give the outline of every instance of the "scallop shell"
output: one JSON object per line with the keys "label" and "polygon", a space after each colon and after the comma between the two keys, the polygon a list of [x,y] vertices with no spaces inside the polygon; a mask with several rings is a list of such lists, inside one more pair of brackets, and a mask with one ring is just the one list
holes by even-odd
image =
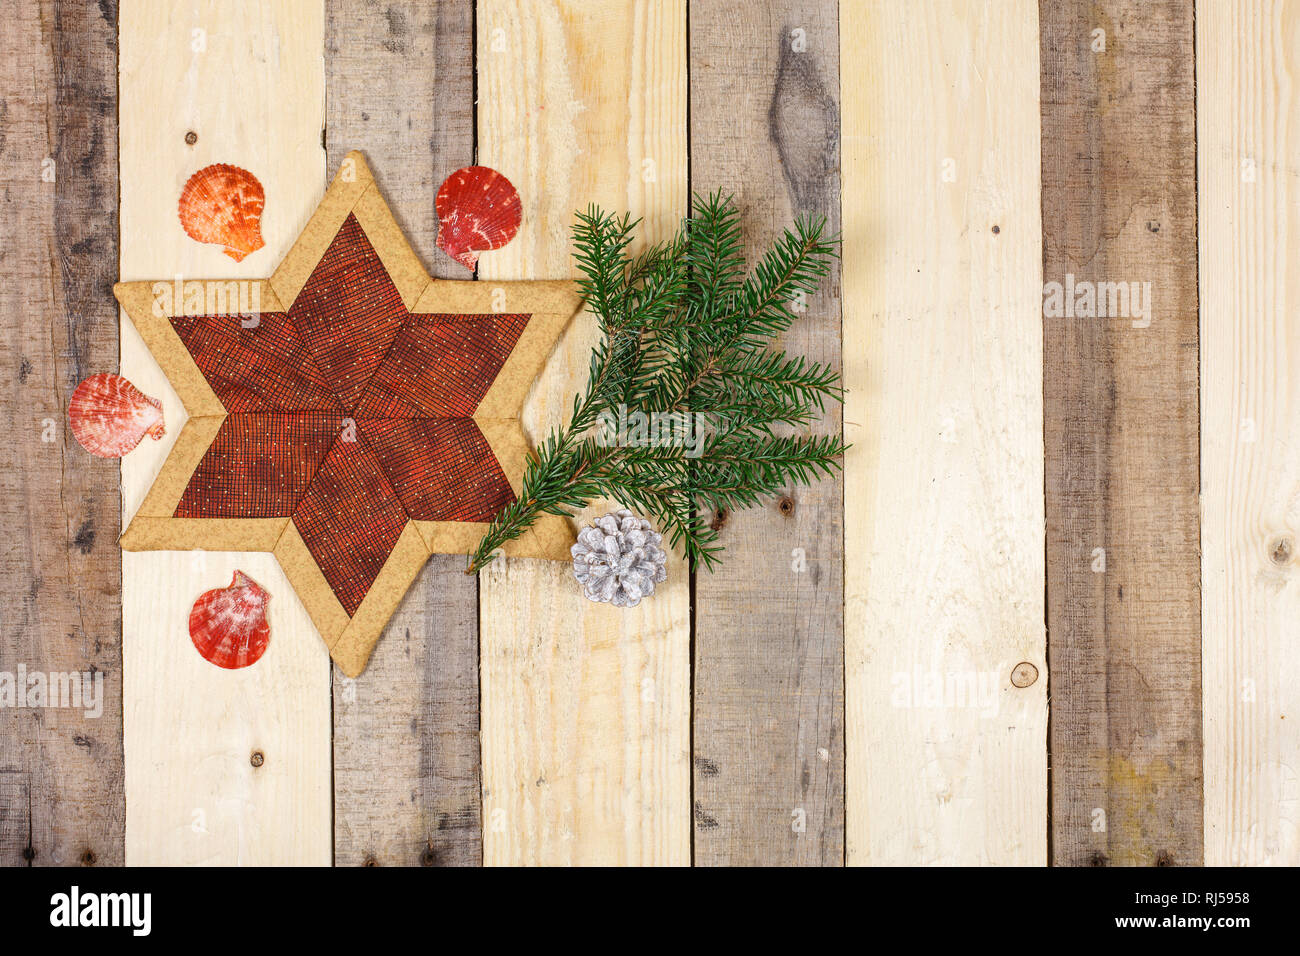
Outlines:
{"label": "scallop shell", "polygon": [[260,225],[265,199],[264,189],[255,176],[246,170],[227,164],[214,164],[201,169],[190,177],[183,190],[178,205],[180,222],[188,235],[199,242],[223,245],[225,253],[237,262],[264,246]]}
{"label": "scallop shell", "polygon": [[455,171],[442,183],[436,196],[435,207],[440,223],[436,244],[452,258],[471,270],[475,268],[480,252],[502,247],[514,238],[521,224],[521,202],[518,192],[506,177],[489,167],[471,166]]}
{"label": "scallop shell", "polygon": [[220,667],[231,669],[246,667],[259,660],[269,645],[270,629],[266,616],[266,605],[269,599],[268,593],[242,571],[236,570],[230,586],[205,592],[194,604],[189,619],[189,629],[193,644],[203,658]]}
{"label": "scallop shell", "polygon": [[86,450],[99,457],[120,458],[135,448],[146,434],[157,440],[163,437],[165,430],[161,401],[145,395],[123,377],[110,373],[98,373],[81,382],[74,391],[69,406],[69,418],[73,435]]}

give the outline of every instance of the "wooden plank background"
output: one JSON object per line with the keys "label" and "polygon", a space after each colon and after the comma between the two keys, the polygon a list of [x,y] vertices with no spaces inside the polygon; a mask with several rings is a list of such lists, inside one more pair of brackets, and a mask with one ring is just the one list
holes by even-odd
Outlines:
{"label": "wooden plank background", "polygon": [[[330,863],[330,667],[325,647],[271,554],[150,552],[123,554],[124,735],[127,864],[247,863],[252,864]],[[265,277],[302,230],[324,188],[323,117],[323,10],[315,4],[169,0],[125,5],[120,26],[121,275],[123,279]],[[253,172],[264,186],[267,202],[262,224],[266,247],[235,264],[217,247],[187,240],[177,218],[176,198],[192,173],[213,162],[229,162]],[[213,667],[195,653],[186,630],[190,607],[203,590],[227,586],[238,567],[269,590],[268,614],[274,637],[259,665],[232,672]],[[183,422],[183,407],[129,321],[123,316],[121,369],[143,392],[163,399],[168,438],[143,446],[121,462],[125,525],[146,492]]]}
{"label": "wooden plank background", "polygon": [[[481,704],[485,862],[493,864],[686,864],[690,862],[689,577],[683,561],[673,558],[653,599],[626,610],[588,603],[571,584],[571,569],[563,564],[517,559],[497,561],[480,575]],[[668,238],[687,208],[686,93],[686,13],[684,0],[627,0],[605,3],[479,0],[477,21],[480,162],[503,172],[522,192],[524,225],[515,241],[479,263],[480,280],[550,278],[572,273],[568,235],[575,211],[593,202],[642,217],[639,234],[643,243]],[[583,315],[569,330],[524,408],[524,431],[535,441],[571,409],[572,397],[586,379],[595,320]],[[613,504],[595,502],[578,521],[604,514]]]}
{"label": "wooden plank background", "polygon": [[1052,841],[1054,862],[1070,865],[1196,864],[1202,862],[1201,797],[1196,211],[1193,10],[1190,0],[1116,1],[1087,6],[1046,1],[1041,5],[1044,274],[1046,282],[1139,283],[1149,292],[1150,317],[1045,316],[1045,434],[1047,451],[1048,583],[1052,718]]}
{"label": "wooden plank background", "polygon": [[1293,5],[1226,0],[1197,6],[1198,161],[1200,196],[1202,483],[1205,864],[1211,865],[1300,865],[1300,645],[1300,373],[1300,277],[1296,269],[1300,229],[1293,212],[1300,195],[1294,176],[1300,161],[1300,106],[1290,91],[1300,63],[1300,12]]}
{"label": "wooden plank background", "polygon": [[[0,71],[0,300],[18,329],[0,364],[0,399],[13,453],[0,479],[13,534],[0,555],[0,672],[98,670],[105,678],[104,714],[0,707],[0,864],[337,863],[341,865],[1007,863],[1178,865],[1300,863],[1300,656],[1300,462],[1296,442],[1293,189],[1297,12],[1281,0],[1105,0],[1089,6],[1049,0],[611,0],[391,0],[163,0],[83,5],[5,1]],[[845,370],[847,396],[817,427],[853,441],[844,476],[718,520],[730,555],[718,573],[693,575],[675,559],[668,584],[633,613],[582,602],[563,565],[512,559],[468,579],[457,557],[434,558],[416,581],[360,679],[332,675],[325,650],[273,559],[263,554],[121,554],[115,542],[183,423],[180,403],[110,297],[113,279],[264,276],[287,250],[345,151],[363,149],[398,219],[431,275],[465,277],[435,246],[434,192],[448,172],[476,161],[502,170],[522,191],[525,226],[514,243],[481,259],[480,281],[568,275],[571,214],[591,201],[643,216],[645,239],[675,230],[694,189],[735,192],[755,251],[800,212],[823,214],[844,236],[844,262],[784,343]],[[266,185],[265,249],[238,264],[181,234],[174,205],[185,178],[211,161],[246,166]],[[66,432],[66,401],[84,376],[119,365],[165,406],[169,434],[116,464],[88,457]],[[193,654],[182,623],[198,592],[225,584],[239,566],[272,591],[272,650],[246,673],[217,673]],[[1150,318],[1043,315],[1042,281],[1150,283]],[[581,385],[595,324],[586,316],[568,333],[527,404],[525,427],[537,438]]]}
{"label": "wooden plank background", "polygon": [[[477,581],[463,573],[464,560],[456,555],[433,556],[394,615],[362,676],[352,681],[334,670],[334,792],[335,862],[341,865],[476,865],[482,860],[478,723],[478,627]],[[464,279],[466,270],[435,249],[437,223],[433,200],[445,175],[474,161],[473,62],[473,2],[430,4],[421,0],[380,5],[331,0],[326,5],[326,138],[329,170],[334,171],[350,149],[363,149],[390,208],[430,276]]]}
{"label": "wooden plank background", "polygon": [[91,373],[117,368],[118,331],[111,285],[116,280],[118,173],[117,165],[116,4],[75,5],[46,2],[5,5],[0,42],[0,303],[12,335],[0,359],[0,402],[11,458],[0,472],[0,493],[9,534],[0,555],[0,671],[96,672],[104,676],[103,712],[95,719],[76,709],[0,709],[0,865],[122,863],[124,810],[121,726],[122,681],[118,469],[115,462],[88,457],[66,429],[65,408],[76,385]]}
{"label": "wooden plank background", "polygon": [[[728,552],[719,571],[697,573],[694,600],[694,815],[696,863],[725,865],[840,864],[843,859],[844,801],[842,481],[835,479],[787,492],[761,509],[714,517]],[[826,216],[830,234],[839,232],[839,43],[836,0],[796,0],[767,4],[695,1],[690,6],[691,186],[696,193],[722,189],[734,195],[742,212],[749,257],[759,256],[799,213]],[[781,344],[790,351],[838,367],[841,352],[838,269]],[[817,430],[840,433],[840,408],[831,406]]]}
{"label": "wooden plank background", "polygon": [[[841,56],[861,64],[854,82],[843,84],[844,142],[843,194],[845,434],[854,443],[845,465],[846,856],[849,864],[1042,864],[1046,854],[1046,700],[1043,588],[1043,480],[1037,8],[1030,0],[983,5],[875,0],[841,7]],[[1024,688],[1011,682],[1021,664],[1039,675]]]}

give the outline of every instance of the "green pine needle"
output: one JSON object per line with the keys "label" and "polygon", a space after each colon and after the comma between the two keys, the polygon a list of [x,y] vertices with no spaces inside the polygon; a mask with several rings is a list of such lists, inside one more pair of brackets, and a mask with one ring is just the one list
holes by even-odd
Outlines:
{"label": "green pine needle", "polygon": [[[712,569],[721,557],[717,531],[700,515],[754,506],[796,484],[807,484],[833,472],[847,446],[834,436],[791,436],[790,431],[810,424],[830,400],[841,398],[840,378],[833,368],[773,349],[770,343],[796,321],[796,303],[816,292],[837,254],[838,239],[825,237],[825,219],[802,217],[747,271],[739,213],[732,199],[718,193],[695,197],[696,210],[673,239],[629,256],[637,221],[592,207],[577,215],[574,236],[579,289],[600,323],[601,339],[592,352],[587,389],[575,397],[569,423],[551,433],[529,459],[518,498],[499,512],[469,559],[467,574],[481,569],[543,514],[571,515],[596,498],[611,498],[646,515],[693,564]],[[636,431],[637,413],[693,425],[658,442]],[[627,441],[616,442],[610,430],[621,421],[631,426]]]}

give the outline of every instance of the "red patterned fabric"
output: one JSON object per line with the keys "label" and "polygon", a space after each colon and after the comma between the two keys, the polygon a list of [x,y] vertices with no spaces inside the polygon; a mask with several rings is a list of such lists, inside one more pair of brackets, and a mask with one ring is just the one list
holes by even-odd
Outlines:
{"label": "red patterned fabric", "polygon": [[210,518],[291,517],[341,605],[353,615],[385,563],[408,520],[486,521],[515,498],[503,471],[472,416],[526,328],[530,315],[410,315],[356,219],[350,215],[287,313],[263,313],[255,324],[234,316],[176,317],[172,325],[229,414],[197,468],[175,511],[176,517]]}
{"label": "red patterned fabric", "polygon": [[346,409],[354,409],[359,398],[408,316],[399,294],[354,216],[350,214],[288,312],[321,371]]}
{"label": "red patterned fabric", "polygon": [[294,514],[294,524],[349,616],[354,614],[396,543],[409,517],[388,483],[373,453],[361,440],[347,441],[341,435],[326,457]]}
{"label": "red patterned fabric", "polygon": [[500,509],[514,500],[514,495],[480,430],[472,419],[422,419],[367,420],[362,427],[363,433],[411,518],[419,520],[456,521],[488,521]]}
{"label": "red patterned fabric", "polygon": [[285,313],[263,313],[254,319],[256,326],[244,328],[244,319],[237,315],[221,316],[179,317],[172,320],[173,326],[223,405],[230,413],[274,410],[315,411],[343,411],[326,379],[322,376]]}
{"label": "red patterned fabric", "polygon": [[340,416],[316,413],[245,413],[228,415],[194,473],[174,513],[178,517],[213,518],[243,518],[284,517],[292,515],[321,462],[339,434]]}
{"label": "red patterned fabric", "polygon": [[381,418],[438,417],[467,417],[472,415],[520,337],[529,315],[492,315],[476,316],[412,315],[395,340],[387,358],[375,374],[357,408],[358,416]]}

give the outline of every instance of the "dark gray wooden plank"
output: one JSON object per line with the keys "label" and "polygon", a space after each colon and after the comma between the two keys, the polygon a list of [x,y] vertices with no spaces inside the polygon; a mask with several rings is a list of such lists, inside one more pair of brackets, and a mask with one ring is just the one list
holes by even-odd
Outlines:
{"label": "dark gray wooden plank", "polygon": [[0,308],[9,326],[6,347],[0,351],[0,424],[7,438],[7,461],[0,473],[0,500],[7,532],[0,559],[0,673],[101,674],[104,697],[97,717],[82,707],[0,707],[0,866],[124,862],[124,814],[121,720],[120,478],[117,462],[93,458],[78,445],[67,428],[66,408],[75,385],[94,372],[116,370],[118,359],[118,309],[110,291],[118,270],[116,79],[116,3],[76,4],[45,1],[5,4],[0,40]]}
{"label": "dark gray wooden plank", "polygon": [[[463,574],[464,558],[452,555],[432,558],[392,618],[364,673],[353,682],[334,672],[335,859],[343,865],[477,865],[482,861],[478,719],[477,579]],[[327,152],[331,171],[350,149],[362,149],[394,214],[431,276],[464,279],[464,271],[434,248],[437,226],[433,199],[445,175],[474,161],[473,1],[358,3],[328,0],[326,8]]]}
{"label": "dark gray wooden plank", "polygon": [[1044,359],[1052,861],[1062,865],[1198,865],[1203,860],[1201,707],[1197,223],[1193,9],[1192,0],[1107,0],[1090,6],[1058,1],[1040,3],[1044,282],[1146,283],[1149,317],[1044,314]]}
{"label": "dark gray wooden plank", "polygon": [[[843,864],[844,840],[842,483],[838,478],[796,490],[760,509],[716,517],[727,553],[720,571],[697,573],[695,586],[694,733],[695,862],[708,865]],[[733,0],[694,0],[690,3],[691,187],[696,193],[721,188],[735,195],[743,214],[750,254],[766,247],[800,212],[825,215],[833,233],[839,229],[839,60],[838,5],[834,0],[775,0],[765,5]],[[841,315],[838,269],[781,345],[816,360],[839,366]],[[816,430],[839,434],[840,408],[832,406]]]}

